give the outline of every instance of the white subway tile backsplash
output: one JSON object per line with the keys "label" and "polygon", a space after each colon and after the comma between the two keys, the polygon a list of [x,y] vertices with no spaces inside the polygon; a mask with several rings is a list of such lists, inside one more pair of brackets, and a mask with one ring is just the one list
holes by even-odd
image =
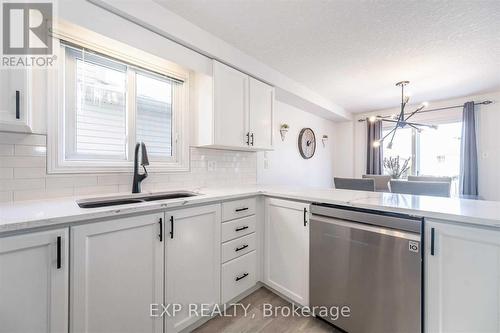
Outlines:
{"label": "white subway tile backsplash", "polygon": [[[15,201],[72,196],[102,194],[121,192],[131,192],[132,184],[132,173],[98,174],[47,175],[46,168],[45,136],[41,135],[8,133],[0,132],[0,201]],[[191,155],[190,171],[181,173],[149,173],[149,177],[142,183],[142,191],[165,191],[187,187],[220,186],[256,183],[256,153],[197,148],[191,148]]]}
{"label": "white subway tile backsplash", "polygon": [[46,157],[22,156],[0,156],[0,167],[12,167],[16,168],[19,167],[45,167],[46,163]]}
{"label": "white subway tile backsplash", "polygon": [[71,176],[65,175],[66,176],[51,175],[47,176],[47,189],[52,189],[72,187],[82,187],[97,186],[97,176],[89,175],[76,174]]}
{"label": "white subway tile backsplash", "polygon": [[0,179],[0,191],[18,190],[37,189],[41,189],[45,188],[45,179],[41,178],[42,179]]}
{"label": "white subway tile backsplash", "polygon": [[62,197],[73,196],[74,194],[73,188],[64,188],[60,189],[49,189],[35,190],[31,190],[13,191],[13,201],[32,200],[36,200],[54,198]]}
{"label": "white subway tile backsplash", "polygon": [[42,167],[36,168],[26,167],[28,168],[17,168],[13,169],[14,171],[14,178],[42,178],[46,177],[46,168]]}
{"label": "white subway tile backsplash", "polygon": [[13,192],[11,191],[7,191],[5,192],[0,192],[0,202],[8,202],[13,200]]}
{"label": "white subway tile backsplash", "polygon": [[14,153],[14,145],[6,144],[0,144],[0,156],[12,156]]}
{"label": "white subway tile backsplash", "polygon": [[34,145],[36,146],[28,145],[17,145],[16,143],[15,148],[15,155],[20,156],[45,156],[46,154],[46,147],[44,146],[40,146]]}
{"label": "white subway tile backsplash", "polygon": [[14,169],[12,168],[0,168],[0,179],[12,179],[14,174]]}
{"label": "white subway tile backsplash", "polygon": [[46,135],[30,134],[19,133],[5,132],[0,132],[0,143],[5,144],[10,144],[31,145],[35,145],[46,146]]}
{"label": "white subway tile backsplash", "polygon": [[74,188],[74,195],[78,196],[79,195],[103,194],[115,193],[119,192],[118,189],[118,185],[106,185],[102,186],[92,186],[78,187]]}

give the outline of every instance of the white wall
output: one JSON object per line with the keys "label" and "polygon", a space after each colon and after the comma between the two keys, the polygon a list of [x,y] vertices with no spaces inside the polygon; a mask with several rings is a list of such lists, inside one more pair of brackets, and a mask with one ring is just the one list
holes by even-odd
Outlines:
{"label": "white wall", "polygon": [[[257,183],[264,184],[316,187],[332,187],[333,182],[334,136],[334,122],[312,115],[305,111],[277,100],[275,106],[274,144],[275,150],[268,152],[259,152],[257,155]],[[309,126],[315,132],[317,143],[316,153],[311,159],[307,160],[303,159],[300,154],[298,148],[298,136],[301,129]],[[290,127],[284,142],[282,141],[279,133],[280,125],[286,122]],[[329,141],[324,149],[321,139],[322,135],[329,135]],[[265,162],[266,158],[268,168],[265,168]]]}
{"label": "white wall", "polygon": [[[289,103],[298,107],[306,104],[308,112],[324,117],[335,119],[351,119],[351,114],[336,104],[330,99],[320,95],[276,70],[270,67],[217,37],[161,6],[153,0],[130,1],[116,0],[89,0],[94,3],[137,23],[149,29],[189,47],[207,56],[218,60],[276,87],[276,93],[289,98]],[[81,11],[74,14],[74,19],[85,21],[82,17]],[[74,12],[72,8],[68,11]]]}
{"label": "white wall", "polygon": [[[469,96],[454,99],[437,101],[430,101],[428,109],[456,105],[461,105],[468,101],[475,101],[492,100],[494,104],[477,106],[477,128],[479,180],[479,192],[482,197],[488,200],[500,201],[500,178],[498,174],[500,167],[500,141],[498,137],[500,126],[500,91],[486,94]],[[399,113],[399,108],[394,108],[355,115],[353,122],[337,123],[337,133],[352,144],[351,157],[345,148],[345,159],[336,159],[335,171],[343,171],[352,169],[352,176],[359,177],[365,172],[366,156],[366,124],[356,120],[372,115],[385,115]],[[414,118],[414,121],[433,123],[447,121],[461,120],[462,108],[426,113]],[[353,128],[349,135],[349,126]],[[345,137],[341,130],[346,131]]]}

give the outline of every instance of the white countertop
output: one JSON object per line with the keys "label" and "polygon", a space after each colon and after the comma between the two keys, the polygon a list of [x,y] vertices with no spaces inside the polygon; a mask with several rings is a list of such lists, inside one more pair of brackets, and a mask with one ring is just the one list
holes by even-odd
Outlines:
{"label": "white countertop", "polygon": [[[299,188],[255,185],[251,186],[220,188],[183,188],[189,190],[201,193],[197,196],[171,200],[146,202],[98,208],[80,208],[76,203],[77,198],[73,197],[45,200],[34,200],[0,204],[0,233],[10,232],[39,227],[70,223],[134,213],[173,208],[256,195],[262,195],[309,202],[319,202],[408,214],[425,217],[486,226],[500,228],[500,202],[419,196],[403,195],[389,193],[369,192],[329,189]],[[120,193],[116,195],[125,195]]]}

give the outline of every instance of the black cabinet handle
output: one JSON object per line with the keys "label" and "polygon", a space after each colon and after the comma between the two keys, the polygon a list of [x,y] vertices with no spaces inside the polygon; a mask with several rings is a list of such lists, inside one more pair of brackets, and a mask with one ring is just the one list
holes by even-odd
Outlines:
{"label": "black cabinet handle", "polygon": [[304,208],[303,213],[304,213],[303,220],[304,218],[303,222],[304,220],[304,226],[307,226],[307,208]]}
{"label": "black cabinet handle", "polygon": [[242,226],[244,227],[239,227],[234,230],[237,232],[250,228],[247,226]]}
{"label": "black cabinet handle", "polygon": [[61,252],[62,240],[61,236],[58,236],[57,239],[57,252],[56,265],[57,269],[60,269],[61,267]]}
{"label": "black cabinet handle", "polygon": [[247,139],[246,144],[249,145],[250,145],[250,134],[248,131],[246,135]]}
{"label": "black cabinet handle", "polygon": [[240,212],[245,211],[249,209],[248,207],[243,207],[245,208],[241,208],[235,209],[235,212]]}
{"label": "black cabinet handle", "polygon": [[249,245],[246,244],[240,247],[238,247],[235,249],[235,253],[236,252],[240,251],[248,247]]}
{"label": "black cabinet handle", "polygon": [[163,240],[163,222],[161,217],[159,220],[159,226],[160,228],[159,239],[161,243]]}
{"label": "black cabinet handle", "polygon": [[174,218],[172,215],[170,218],[170,225],[171,229],[170,234],[170,238],[173,239],[174,237]]}
{"label": "black cabinet handle", "polygon": [[244,273],[244,274],[235,278],[235,281],[238,281],[248,276],[250,274],[248,273]]}
{"label": "black cabinet handle", "polygon": [[251,143],[250,143],[253,147],[254,145],[254,133],[251,133]]}
{"label": "black cabinet handle", "polygon": [[20,91],[18,90],[16,90],[15,96],[16,110],[15,108],[16,115],[16,119],[20,119]]}
{"label": "black cabinet handle", "polygon": [[435,229],[433,228],[431,228],[431,247],[430,251],[432,256],[436,255],[435,254]]}

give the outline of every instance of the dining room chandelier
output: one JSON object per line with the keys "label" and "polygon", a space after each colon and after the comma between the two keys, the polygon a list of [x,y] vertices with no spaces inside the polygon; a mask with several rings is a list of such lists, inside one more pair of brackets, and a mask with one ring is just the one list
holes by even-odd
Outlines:
{"label": "dining room chandelier", "polygon": [[394,116],[390,118],[386,117],[374,116],[367,119],[371,122],[380,121],[394,123],[394,128],[387,133],[382,139],[374,141],[373,144],[374,147],[379,147],[390,136],[390,141],[387,145],[388,150],[392,148],[396,133],[398,129],[402,129],[406,127],[410,127],[415,129],[420,132],[422,129],[422,127],[426,127],[430,128],[437,129],[437,125],[432,125],[412,122],[408,121],[419,112],[423,110],[427,105],[427,103],[423,103],[417,108],[413,111],[407,113],[405,110],[410,98],[409,96],[405,95],[405,87],[411,82],[407,81],[401,81],[396,83],[396,87],[401,87],[401,105],[399,114]]}

